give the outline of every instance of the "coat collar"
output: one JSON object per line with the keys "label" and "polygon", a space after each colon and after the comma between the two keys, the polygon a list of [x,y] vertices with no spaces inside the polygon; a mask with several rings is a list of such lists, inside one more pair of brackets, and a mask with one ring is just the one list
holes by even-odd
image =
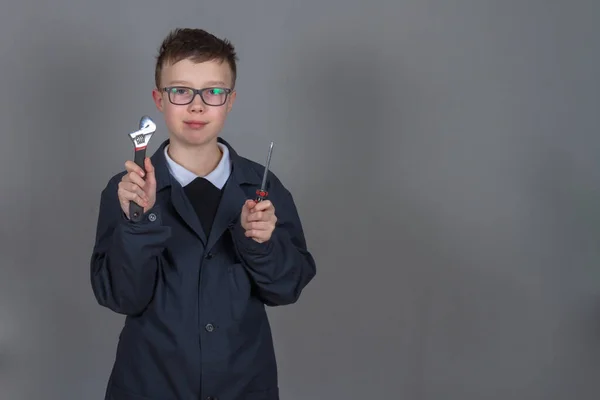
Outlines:
{"label": "coat collar", "polygon": [[[227,141],[219,137],[217,141],[227,146],[232,165],[231,175],[234,179],[236,183],[241,184],[260,185],[262,178],[258,172],[250,164],[248,160],[240,156]],[[157,192],[172,185],[174,180],[169,171],[166,159],[164,153],[165,147],[169,144],[170,140],[166,139],[160,146],[151,158],[152,163],[155,169],[155,175],[157,182]]]}
{"label": "coat collar", "polygon": [[155,169],[155,175],[157,183],[157,193],[164,189],[171,188],[171,200],[176,211],[202,242],[208,251],[212,248],[223,234],[239,217],[246,195],[242,186],[249,185],[254,186],[258,189],[261,184],[262,177],[253,164],[247,159],[238,155],[229,143],[219,137],[218,141],[228,147],[232,168],[231,174],[223,190],[223,194],[220,205],[217,211],[209,238],[204,232],[191,204],[185,196],[183,189],[175,178],[171,176],[164,153],[165,148],[170,140],[164,141],[152,157],[152,163]]}

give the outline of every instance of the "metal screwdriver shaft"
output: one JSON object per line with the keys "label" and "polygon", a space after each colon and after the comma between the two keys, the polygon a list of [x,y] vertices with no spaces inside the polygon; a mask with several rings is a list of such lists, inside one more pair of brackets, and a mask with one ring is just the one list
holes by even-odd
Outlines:
{"label": "metal screwdriver shaft", "polygon": [[266,190],[267,184],[267,179],[271,160],[272,152],[274,145],[271,141],[270,145],[266,162],[265,167],[264,173],[262,181],[261,188],[256,191],[257,197],[255,201],[260,202],[266,199],[268,195],[268,191]]}

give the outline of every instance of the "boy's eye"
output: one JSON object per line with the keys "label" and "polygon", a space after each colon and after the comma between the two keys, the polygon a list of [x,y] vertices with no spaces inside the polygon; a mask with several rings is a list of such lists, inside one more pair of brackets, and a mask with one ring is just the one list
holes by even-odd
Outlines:
{"label": "boy's eye", "polygon": [[219,95],[224,93],[224,90],[219,88],[214,88],[210,90],[210,94],[215,95]]}
{"label": "boy's eye", "polygon": [[189,92],[190,91],[184,88],[172,88],[171,92],[175,94],[179,94],[181,95],[185,94]]}

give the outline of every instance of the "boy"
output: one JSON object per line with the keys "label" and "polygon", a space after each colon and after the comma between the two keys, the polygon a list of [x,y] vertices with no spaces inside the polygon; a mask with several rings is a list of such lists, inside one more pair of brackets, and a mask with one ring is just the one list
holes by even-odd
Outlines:
{"label": "boy", "polygon": [[[170,136],[151,157],[145,160],[145,172],[130,160],[125,163],[126,170],[110,179],[102,194],[96,237],[91,263],[91,282],[94,294],[99,304],[127,317],[119,339],[115,361],[107,386],[105,400],[279,400],[277,370],[271,333],[265,307],[293,304],[316,273],[315,261],[307,249],[301,224],[291,195],[274,174],[269,173],[268,199],[259,203],[253,200],[261,183],[264,167],[240,156],[218,135],[235,100],[236,54],[231,44],[199,29],[176,29],[164,39],[157,58],[153,96],[156,106],[164,115]],[[144,217],[138,223],[128,219],[130,200],[144,208]]]}

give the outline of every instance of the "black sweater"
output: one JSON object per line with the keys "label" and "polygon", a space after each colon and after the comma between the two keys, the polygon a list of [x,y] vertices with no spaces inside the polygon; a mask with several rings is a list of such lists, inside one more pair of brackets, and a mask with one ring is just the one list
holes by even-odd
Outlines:
{"label": "black sweater", "polygon": [[222,194],[222,190],[219,189],[210,182],[204,178],[199,177],[184,187],[184,191],[192,204],[200,221],[207,238],[209,236],[212,225]]}

